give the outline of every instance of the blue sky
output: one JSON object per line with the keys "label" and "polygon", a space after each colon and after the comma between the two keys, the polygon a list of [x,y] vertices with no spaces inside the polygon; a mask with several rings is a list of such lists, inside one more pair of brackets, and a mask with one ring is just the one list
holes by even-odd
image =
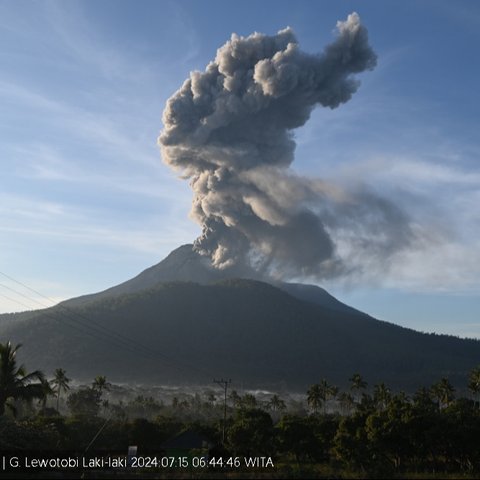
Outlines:
{"label": "blue sky", "polygon": [[[332,38],[336,22],[356,10],[369,31],[370,41],[380,60],[376,69],[361,76],[362,86],[350,102],[335,110],[317,109],[308,123],[296,133],[297,147],[293,169],[303,174],[347,183],[352,177],[401,206],[431,237],[425,248],[399,255],[383,272],[367,272],[361,277],[329,281],[323,285],[340,299],[379,318],[421,330],[480,337],[480,194],[479,85],[480,3],[473,1],[356,1],[239,2],[217,1],[12,1],[0,1],[0,270],[56,300],[101,290],[129,278],[158,261],[176,247],[192,241],[201,230],[187,218],[192,194],[187,184],[162,164],[157,143],[164,104],[192,70],[203,69],[234,31],[242,36],[257,31],[272,34],[288,25],[294,29],[303,51],[320,52]],[[19,288],[5,278],[0,278],[0,312],[26,309],[19,302],[39,307],[4,287]]]}

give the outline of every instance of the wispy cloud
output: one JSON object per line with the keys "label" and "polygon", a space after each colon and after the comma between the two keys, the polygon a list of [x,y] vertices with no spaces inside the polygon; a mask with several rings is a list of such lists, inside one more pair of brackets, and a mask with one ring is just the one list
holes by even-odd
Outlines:
{"label": "wispy cloud", "polygon": [[[454,185],[462,187],[480,188],[480,171],[473,171],[451,162],[445,162],[445,158],[440,159],[436,156],[436,161],[429,161],[421,157],[399,156],[386,153],[370,159],[343,167],[343,174],[355,175],[362,174],[364,178],[376,178],[393,183],[421,184],[424,188],[429,186],[438,187],[448,185]],[[438,163],[439,159],[443,163]]]}
{"label": "wispy cloud", "polygon": [[380,273],[372,265],[359,273],[357,277],[349,280],[349,285],[369,283],[413,292],[439,292],[454,294],[476,294],[480,289],[480,212],[477,207],[480,203],[480,172],[462,166],[462,162],[444,160],[436,162],[413,153],[407,156],[392,155],[388,152],[366,160],[343,165],[336,174],[336,178],[351,183],[360,180],[389,198],[411,217],[415,231],[423,241],[415,243],[415,248],[407,249],[396,254]]}
{"label": "wispy cloud", "polygon": [[[0,119],[0,174],[2,178],[2,190],[0,194],[0,262],[9,272],[33,279],[31,272],[38,270],[43,273],[31,282],[37,285],[62,277],[71,288],[56,290],[57,296],[62,298],[106,287],[113,282],[124,280],[127,274],[120,271],[133,261],[132,273],[138,272],[148,262],[159,261],[169,250],[198,236],[197,227],[187,219],[190,196],[188,189],[163,166],[156,142],[160,126],[161,106],[176,85],[171,75],[177,67],[182,71],[198,50],[194,29],[188,25],[188,17],[172,2],[170,9],[179,13],[163,31],[182,32],[188,45],[183,56],[153,43],[146,48],[134,37],[120,49],[117,38],[108,37],[97,25],[89,5],[76,2],[45,1],[32,3],[17,2],[11,9],[0,4],[0,52],[3,64],[0,74],[0,100],[2,104]],[[67,266],[82,271],[77,258],[100,265],[109,264],[103,283],[89,275],[79,277],[66,272]],[[44,291],[55,296],[55,287]]]}

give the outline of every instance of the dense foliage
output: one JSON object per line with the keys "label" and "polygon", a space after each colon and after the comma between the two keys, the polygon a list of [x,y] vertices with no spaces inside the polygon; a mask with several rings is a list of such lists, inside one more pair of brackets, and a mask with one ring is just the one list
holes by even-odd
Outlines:
{"label": "dense foliage", "polygon": [[[479,368],[472,369],[468,382],[469,398],[459,395],[446,377],[426,388],[421,388],[411,395],[392,391],[384,382],[370,387],[360,374],[351,375],[349,388],[341,392],[324,378],[310,387],[301,401],[284,400],[276,393],[260,398],[249,391],[242,395],[233,390],[228,397],[226,437],[222,446],[223,399],[212,390],[205,390],[203,394],[178,394],[167,403],[153,396],[138,395],[127,401],[115,401],[114,386],[103,376],[97,376],[89,386],[74,387],[66,399],[59,403],[59,395],[71,389],[65,370],[57,369],[51,382],[55,388],[45,389],[37,404],[25,402],[10,389],[6,394],[5,367],[0,380],[0,393],[22,413],[16,417],[6,412],[0,416],[0,450],[5,452],[38,451],[90,451],[102,454],[125,453],[128,445],[137,445],[141,455],[165,453],[165,442],[184,431],[193,431],[210,440],[210,456],[237,457],[271,457],[279,474],[313,477],[317,476],[400,477],[460,475],[474,478],[480,476],[480,409],[477,397],[480,392]],[[34,377],[44,379],[40,371]],[[10,357],[15,348],[9,345]]]}
{"label": "dense foliage", "polygon": [[[425,334],[384,322],[354,311],[337,310],[295,298],[280,289],[264,283],[244,280],[230,280],[211,285],[182,282],[161,284],[154,288],[136,293],[102,298],[91,303],[66,310],[60,306],[38,311],[30,318],[0,328],[0,336],[24,343],[21,353],[28,363],[49,372],[61,366],[76,379],[89,379],[101,372],[116,382],[173,383],[204,384],[211,381],[212,371],[264,388],[279,390],[281,385],[292,391],[306,391],[313,378],[327,377],[338,386],[344,388],[352,371],[359,370],[374,384],[387,380],[392,388],[412,391],[445,376],[456,387],[466,384],[466,373],[476,366],[480,357],[480,341]],[[138,343],[126,344],[125,339],[131,339]]]}

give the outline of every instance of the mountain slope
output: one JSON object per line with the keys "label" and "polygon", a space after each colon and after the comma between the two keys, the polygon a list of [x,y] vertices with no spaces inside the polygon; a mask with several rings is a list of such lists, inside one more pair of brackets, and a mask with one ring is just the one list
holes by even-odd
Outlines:
{"label": "mountain slope", "polygon": [[142,346],[133,350],[117,346],[112,335],[111,343],[68,326],[74,316],[57,313],[60,307],[46,311],[39,311],[35,317],[4,329],[1,336],[24,344],[22,355],[29,368],[41,368],[49,373],[59,367],[65,368],[73,377],[88,379],[101,373],[116,381],[160,383],[210,383],[212,376],[227,376],[244,385],[302,390],[323,377],[339,385],[345,384],[351,374],[358,371],[371,383],[383,381],[395,387],[410,390],[448,375],[456,385],[464,384],[467,371],[480,362],[480,342],[420,333],[352,312],[336,310],[297,299],[280,289],[265,283],[251,280],[228,280],[209,285],[182,282],[166,283],[136,293],[105,297],[72,309],[93,324],[120,334],[158,352],[151,357]]}
{"label": "mountain slope", "polygon": [[192,244],[186,244],[174,250],[163,260],[157,264],[145,270],[135,277],[118,285],[98,293],[83,296],[66,301],[63,305],[78,306],[100,299],[121,294],[138,292],[155,286],[162,282],[182,281],[208,284],[232,278],[243,278],[260,280],[270,283],[297,298],[340,311],[362,313],[339,301],[325,290],[317,286],[294,283],[288,283],[276,281],[263,277],[253,270],[231,268],[223,270],[216,269],[211,266],[209,260],[195,252]]}

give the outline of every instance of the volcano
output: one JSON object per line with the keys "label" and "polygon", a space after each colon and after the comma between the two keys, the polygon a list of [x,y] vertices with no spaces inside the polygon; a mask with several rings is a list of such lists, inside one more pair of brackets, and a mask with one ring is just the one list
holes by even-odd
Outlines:
{"label": "volcano", "polygon": [[246,270],[244,266],[241,270],[234,267],[223,269],[216,269],[211,266],[209,259],[198,254],[193,248],[193,244],[186,244],[174,250],[163,260],[157,264],[145,270],[135,277],[127,281],[99,293],[83,296],[68,300],[63,304],[70,306],[84,305],[93,301],[117,295],[135,293],[153,287],[163,282],[194,282],[202,285],[206,285],[230,279],[240,278],[263,281],[279,288],[299,299],[311,302],[335,310],[363,314],[339,301],[324,289],[314,285],[276,281],[262,275],[252,269]]}
{"label": "volcano", "polygon": [[68,300],[52,308],[17,314],[0,315],[0,339],[23,343],[21,359],[29,369],[43,369],[48,375],[56,368],[64,368],[73,378],[88,380],[99,374],[107,375],[110,380],[135,383],[188,385],[210,383],[214,376],[225,376],[245,386],[302,390],[324,377],[342,387],[354,372],[360,372],[371,384],[383,381],[393,387],[410,391],[446,376],[458,387],[464,386],[468,372],[480,362],[480,341],[418,332],[376,319],[337,300],[325,290],[317,286],[270,281],[254,272],[215,269],[188,244],[173,251],[164,260],[125,282],[101,292]]}

